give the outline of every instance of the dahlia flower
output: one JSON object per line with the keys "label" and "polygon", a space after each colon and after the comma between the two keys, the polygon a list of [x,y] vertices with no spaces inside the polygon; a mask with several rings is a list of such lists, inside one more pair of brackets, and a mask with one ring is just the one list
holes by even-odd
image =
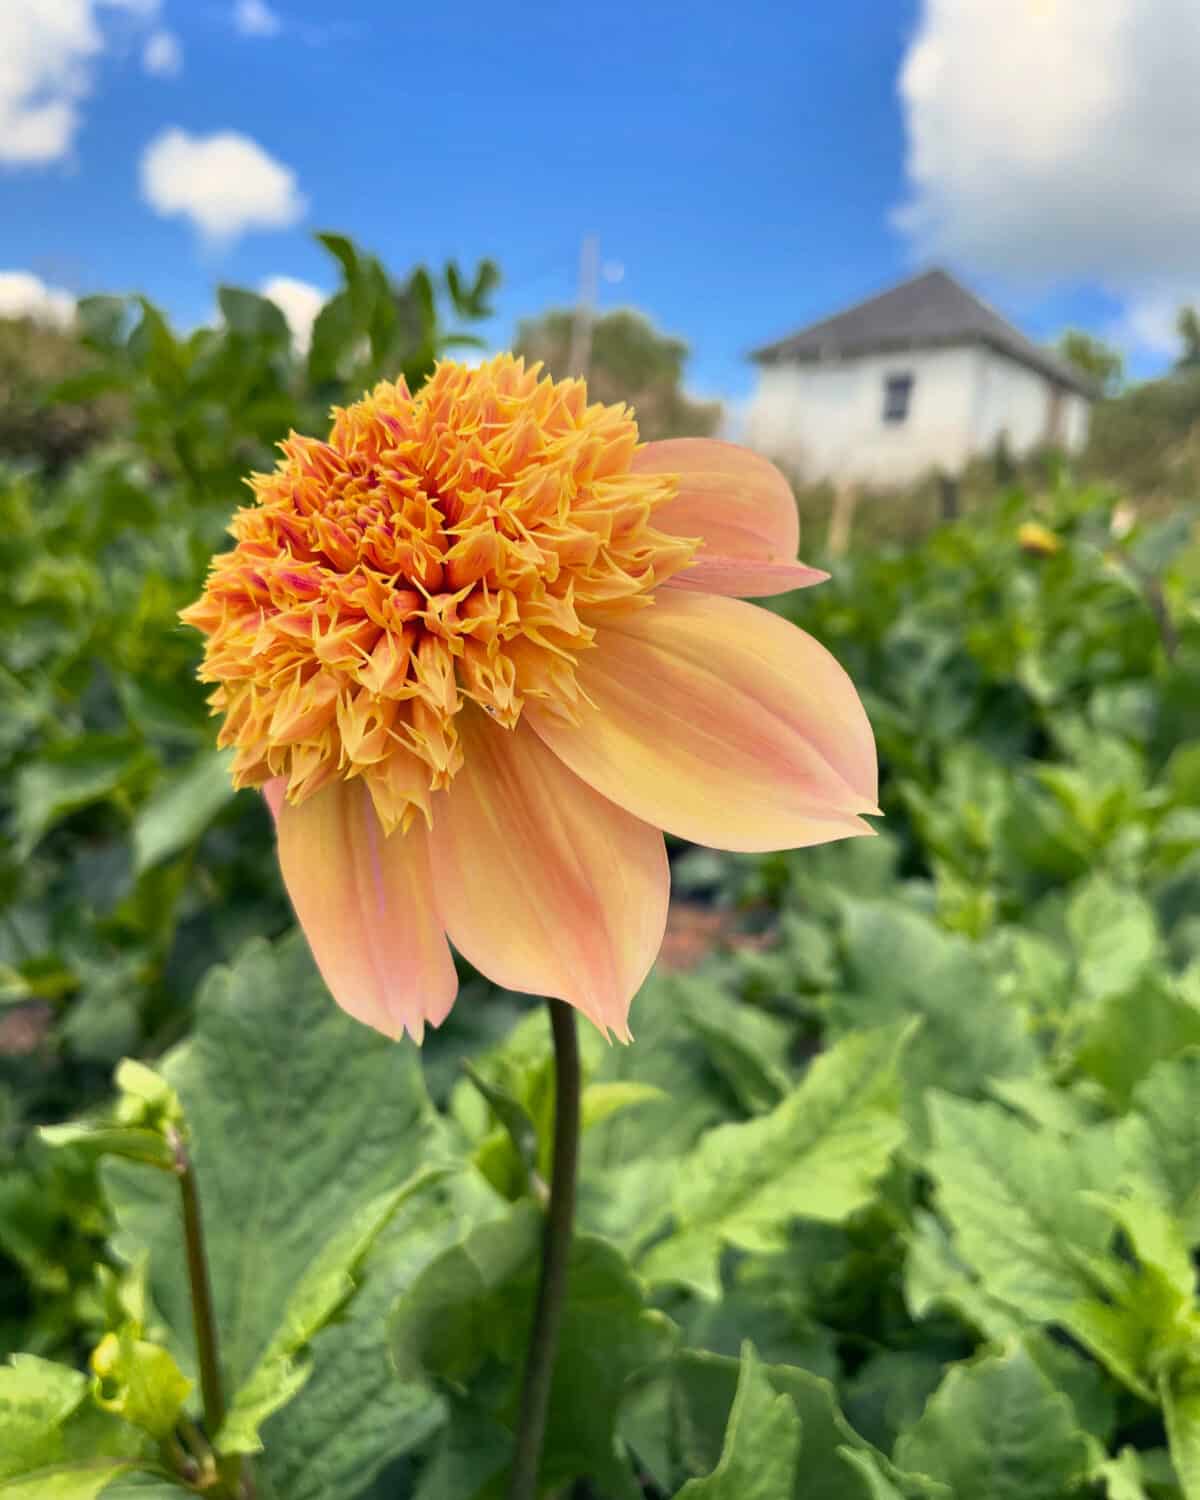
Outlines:
{"label": "dahlia flower", "polygon": [[389,382],[335,415],[328,442],[291,434],[275,471],[249,480],[256,500],[233,518],[234,548],[214,559],[203,595],[181,617],[208,637],[202,669],[238,785],[261,787],[276,817],[278,854],[287,891],[330,992],[350,1015],[394,1037],[442,1022],[458,989],[449,942],[480,971],[507,988],[567,1000],[603,1030],[628,1040],[628,1011],[662,941],[670,886],[663,831],[718,849],[756,851],[797,847],[872,832],[860,815],[877,810],[873,735],[850,679],[820,644],[783,619],[733,596],[773,595],[828,576],[795,561],[799,525],[790,486],[766,460],[724,442],[681,439],[642,445],[628,408],[588,403],[583,381],[552,381],[505,354],[474,370],[444,361],[417,395]]}

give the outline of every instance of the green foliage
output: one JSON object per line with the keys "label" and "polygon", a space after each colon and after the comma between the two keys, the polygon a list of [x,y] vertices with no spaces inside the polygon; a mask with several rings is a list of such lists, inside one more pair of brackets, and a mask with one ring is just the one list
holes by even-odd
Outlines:
{"label": "green foliage", "polygon": [[744,1352],[737,1390],[731,1410],[719,1464],[707,1478],[689,1480],[679,1493],[686,1500],[768,1500],[786,1500],[793,1492],[801,1443],[801,1424],[793,1404],[787,1395],[776,1393],[749,1346]]}
{"label": "green foliage", "polygon": [[111,436],[127,415],[124,402],[114,393],[105,373],[71,329],[25,318],[0,320],[0,459],[39,464],[55,472],[97,443]]}
{"label": "green foliage", "polygon": [[1093,414],[1085,460],[1087,471],[1129,489],[1135,499],[1164,499],[1179,495],[1190,498],[1196,494],[1197,468],[1197,426],[1200,421],[1200,373],[1194,365],[1184,364],[1164,378],[1133,384],[1118,394],[1096,404]]}
{"label": "green foliage", "polygon": [[1111,395],[1120,387],[1124,376],[1124,357],[1120,351],[1099,338],[1080,329],[1068,329],[1059,338],[1056,345],[1057,352],[1066,360],[1095,382],[1096,387]]}
{"label": "green foliage", "polygon": [[[829,1500],[1196,1500],[1200,1487],[1200,853],[1200,558],[1192,510],[1113,539],[1110,493],[1058,483],[1036,501],[1058,551],[1023,553],[1016,533],[1032,502],[1017,494],[904,550],[865,550],[839,562],[832,583],[772,604],[833,648],[860,685],[880,741],[884,820],[878,839],[757,857],[672,849],[676,893],[715,911],[731,941],[692,972],[653,975],[636,1002],[632,1048],[581,1035],[584,1131],[578,1215],[543,1475],[545,1494]],[[501,1500],[505,1486],[537,1274],[555,1095],[544,1015],[468,973],[455,1011],[421,1054],[362,1029],[333,1006],[289,924],[261,799],[231,794],[193,672],[199,647],[174,614],[193,595],[248,469],[265,467],[287,426],[320,431],[327,405],[399,371],[414,385],[487,309],[494,270],[389,277],[375,257],[327,234],[342,279],[301,360],[277,309],[252,292],[221,289],[222,325],[182,337],[143,301],[87,298],[78,319],[95,383],[116,391],[123,422],[69,467],[1,475],[0,759],[0,1341],[19,1355],[0,1369],[1,1500],[153,1500],[229,1487],[239,1465],[260,1500]],[[179,1208],[188,1170],[200,1196],[227,1407],[221,1424],[205,1417]],[[664,412],[636,381],[677,392],[683,352],[625,327],[636,361],[592,393]]]}
{"label": "green foliage", "polygon": [[[688,345],[658,332],[646,318],[633,310],[616,310],[593,318],[587,379],[590,398],[606,402],[624,402],[633,406],[643,440],[711,435],[720,423],[722,412],[719,402],[698,402],[685,395],[682,384]],[[554,310],[519,324],[514,351],[531,361],[540,361],[556,379],[578,374],[570,365],[575,314],[567,310]]]}
{"label": "green foliage", "polygon": [[948,1484],[952,1494],[1010,1500],[1056,1500],[1086,1477],[1089,1449],[1067,1397],[1057,1392],[1020,1345],[1001,1353],[951,1370],[920,1418],[898,1443],[897,1460],[901,1465]]}

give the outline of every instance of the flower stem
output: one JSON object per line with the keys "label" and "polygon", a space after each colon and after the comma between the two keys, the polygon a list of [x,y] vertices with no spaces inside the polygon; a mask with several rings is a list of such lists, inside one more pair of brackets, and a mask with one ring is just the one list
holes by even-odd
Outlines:
{"label": "flower stem", "polygon": [[555,1054],[555,1112],[552,1170],[542,1254],[541,1278],[525,1368],[508,1500],[535,1500],[546,1422],[565,1293],[573,1226],[580,1129],[581,1076],[574,1009],[562,1001],[549,999],[548,1004]]}
{"label": "flower stem", "polygon": [[[195,1171],[182,1135],[172,1128],[168,1137],[174,1156],[176,1174],[180,1187],[186,1261],[207,1441],[214,1446],[226,1412],[220,1365],[217,1331]],[[240,1458],[217,1459],[218,1469],[233,1495],[239,1492]]]}

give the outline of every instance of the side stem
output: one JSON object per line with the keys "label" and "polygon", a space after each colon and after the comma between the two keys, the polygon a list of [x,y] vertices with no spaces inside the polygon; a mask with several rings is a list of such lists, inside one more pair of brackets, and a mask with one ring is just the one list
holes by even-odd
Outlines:
{"label": "side stem", "polygon": [[542,1255],[541,1277],[524,1376],[508,1500],[535,1500],[553,1373],[567,1283],[567,1273],[573,1227],[580,1130],[581,1075],[574,1009],[562,1001],[549,999],[548,1004],[555,1054],[555,1113],[552,1170]]}
{"label": "side stem", "polygon": [[[213,1303],[196,1177],[189,1153],[180,1133],[172,1129],[169,1139],[175,1158],[175,1171],[180,1187],[186,1261],[206,1434],[209,1443],[214,1444],[225,1417],[226,1410],[220,1366],[216,1318]],[[238,1489],[240,1461],[235,1458],[217,1462],[235,1495]]]}

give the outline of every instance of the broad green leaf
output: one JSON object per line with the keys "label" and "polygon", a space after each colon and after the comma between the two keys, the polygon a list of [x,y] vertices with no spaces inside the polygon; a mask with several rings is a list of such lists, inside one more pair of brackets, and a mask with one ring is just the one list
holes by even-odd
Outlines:
{"label": "broad green leaf", "polygon": [[952,1368],[917,1422],[897,1443],[895,1461],[904,1469],[947,1483],[954,1495],[979,1500],[1058,1500],[1086,1475],[1090,1449],[1067,1398],[1056,1391],[1018,1343],[1002,1353]]}
{"label": "broad green leaf", "polygon": [[1153,912],[1145,899],[1134,890],[1120,888],[1105,876],[1096,875],[1074,894],[1067,911],[1067,927],[1076,949],[1079,981],[1086,994],[1096,999],[1130,990],[1149,968],[1158,953],[1158,936]]}
{"label": "broad green leaf", "polygon": [[1001,1000],[982,952],[960,937],[949,935],[924,916],[895,902],[844,900],[843,936],[847,977],[844,990],[833,998],[833,1019],[846,1030],[920,1016],[922,1024],[901,1058],[900,1073],[904,1086],[904,1119],[922,1144],[928,1135],[925,1094],[932,1085],[967,1096],[982,1094],[993,1079],[1033,1073],[1038,1056],[1019,1009]]}
{"label": "broad green leaf", "polygon": [[252,1453],[262,1450],[259,1429],[268,1416],[291,1400],[306,1381],[312,1368],[308,1348],[318,1332],[351,1297],[355,1289],[355,1271],[390,1218],[406,1198],[419,1194],[446,1171],[433,1168],[417,1172],[406,1184],[386,1192],[359,1210],[326,1245],[301,1279],[285,1309],[282,1323],[249,1378],[236,1392],[216,1442],[221,1452]]}
{"label": "broad green leaf", "polygon": [[751,1345],[743,1348],[738,1384],[726,1429],[720,1460],[710,1476],[689,1480],[679,1492],[680,1500],[792,1500],[801,1441],[801,1425],[789,1396],[774,1391]]}
{"label": "broad green leaf", "polygon": [[769,1110],[787,1093],[792,1081],[786,1063],[791,1028],[784,1022],[725,993],[719,986],[697,979],[678,987],[683,1019],[701,1040],[714,1068],[725,1079],[742,1109],[751,1114]]}
{"label": "broad green leaf", "polygon": [[1150,1500],[1144,1485],[1138,1451],[1127,1446],[1114,1458],[1110,1458],[1098,1467],[1094,1476],[1104,1481],[1108,1500]]}
{"label": "broad green leaf", "polygon": [[[249,944],[231,967],[212,970],[199,995],[194,1034],[163,1061],[162,1076],[182,1098],[201,1204],[227,1389],[238,1391],[277,1340],[288,1341],[293,1296],[357,1214],[441,1153],[415,1050],[393,1043],[353,1021],[336,1007],[320,983],[299,935],[272,946],[260,941]],[[178,1224],[177,1185],[164,1175],[118,1161],[103,1168],[118,1225],[117,1248],[129,1261],[148,1248],[153,1298],[171,1328],[186,1371],[194,1370],[190,1307]]]}
{"label": "broad green leaf", "polygon": [[1105,1296],[1080,1301],[1062,1315],[1064,1324],[1117,1377],[1148,1402],[1154,1401],[1158,1371],[1181,1368],[1200,1351],[1200,1319],[1195,1310],[1195,1273],[1180,1223],[1153,1200],[1118,1198],[1095,1193],[1094,1200],[1120,1225],[1136,1260],[1136,1266],[1123,1256],[1102,1267]]}
{"label": "broad green leaf", "polygon": [[878,1459],[870,1453],[848,1447],[838,1449],[838,1455],[846,1464],[860,1475],[868,1500],[904,1500],[903,1494],[881,1469]]}
{"label": "broad green leaf", "polygon": [[581,1130],[586,1132],[626,1110],[648,1103],[660,1101],[668,1097],[664,1090],[653,1085],[631,1081],[600,1082],[586,1085],[581,1093]]}
{"label": "broad green leaf", "polygon": [[515,1362],[526,1331],[507,1326],[501,1315],[510,1281],[536,1257],[541,1243],[543,1217],[534,1205],[522,1202],[508,1217],[481,1226],[433,1261],[395,1308],[387,1335],[397,1373],[402,1381],[433,1380],[462,1390],[490,1354]]}
{"label": "broad green leaf", "polygon": [[1022,1330],[1027,1324],[1009,1305],[990,1295],[978,1277],[956,1252],[947,1231],[935,1216],[919,1209],[914,1216],[903,1280],[905,1299],[913,1318],[923,1320],[939,1307],[949,1307],[969,1325],[990,1341],[999,1342]]}
{"label": "broad green leaf", "polygon": [[267,298],[241,288],[222,286],[217,288],[217,297],[222,317],[229,330],[248,339],[287,344],[291,338],[286,318],[278,306]]}
{"label": "broad green leaf", "polygon": [[0,1481],[49,1464],[64,1456],[62,1429],[67,1420],[86,1398],[88,1390],[87,1378],[75,1370],[27,1355],[15,1355],[10,1364],[0,1368]]}
{"label": "broad green leaf", "polygon": [[1065,1136],[1071,1136],[1100,1122],[1107,1114],[1096,1086],[1086,1083],[1073,1088],[1056,1084],[1048,1074],[1037,1073],[1026,1077],[1014,1077],[991,1080],[989,1093],[1021,1114],[1032,1124]]}
{"label": "broad green leaf", "polygon": [[770,1113],[748,1122],[721,1126],[708,1133],[676,1169],[671,1200],[677,1228],[667,1240],[651,1249],[640,1267],[649,1280],[682,1282],[712,1297],[719,1293],[718,1260],[724,1245],[765,1252],[782,1247],[789,1223],[800,1217],[838,1223],[873,1199],[875,1184],[905,1134],[896,1114],[896,1063],[913,1027],[902,1023],[848,1036],[814,1062],[801,1085]]}
{"label": "broad green leaf", "polygon": [[1132,989],[1108,995],[1087,1020],[1075,1052],[1075,1066],[1101,1084],[1118,1110],[1127,1109],[1135,1087],[1156,1063],[1174,1058],[1189,1048],[1200,1046],[1200,1010],[1181,996],[1166,975],[1150,974]]}
{"label": "broad green leaf", "polygon": [[832,1369],[823,1373],[829,1378],[841,1380],[841,1400],[848,1421],[856,1431],[882,1452],[890,1453],[900,1432],[909,1427],[919,1418],[929,1397],[938,1386],[945,1370],[945,1350],[936,1343],[901,1350],[884,1349],[874,1353],[847,1380],[836,1360]]}
{"label": "broad green leaf", "polygon": [[451,1405],[449,1420],[443,1429],[436,1448],[422,1472],[413,1500],[469,1500],[488,1493],[510,1462],[513,1445],[513,1434],[499,1421],[466,1402],[456,1402]]}
{"label": "broad green leaf", "polygon": [[[530,1202],[517,1204],[504,1219],[479,1227],[429,1265],[395,1306],[389,1339],[401,1379],[421,1379],[463,1395],[476,1390],[492,1392],[492,1415],[505,1422],[512,1421],[539,1276],[542,1215]],[[568,1271],[568,1287],[550,1405],[541,1479],[551,1487],[588,1473],[612,1495],[635,1497],[626,1456],[616,1434],[617,1416],[627,1380],[667,1351],[670,1330],[663,1316],[647,1309],[639,1282],[613,1246],[585,1236],[574,1240]]]}
{"label": "broad green leaf", "polygon": [[1102,1208],[1085,1198],[1085,1190],[1105,1188],[1112,1177],[1112,1150],[1107,1131],[1093,1130],[1069,1139],[1031,1128],[994,1104],[968,1102],[935,1092],[930,1104],[934,1144],[926,1163],[934,1181],[938,1206],[954,1232],[956,1252],[978,1273],[984,1291],[1030,1318],[1052,1320],[1096,1289],[1090,1263],[1104,1253],[1111,1235],[1111,1222]]}
{"label": "broad green leaf", "polygon": [[[136,1466],[129,1461],[99,1459],[43,1469],[0,1483],[0,1500],[97,1500],[102,1495],[111,1494],[110,1486],[131,1471]],[[180,1488],[172,1491],[177,1497],[187,1493]]]}
{"label": "broad green leaf", "polygon": [[96,1156],[112,1155],[168,1171],[174,1170],[175,1156],[163,1136],[151,1130],[101,1123],[74,1122],[63,1125],[40,1127],[38,1134],[51,1147],[70,1147],[82,1149]]}
{"label": "broad green leaf", "polygon": [[104,1500],[180,1500],[181,1495],[187,1495],[190,1491],[170,1481],[153,1475],[133,1473],[116,1478],[103,1492]]}
{"label": "broad green leaf", "polygon": [[259,1500],[344,1500],[360,1491],[385,1464],[427,1442],[446,1420],[445,1401],[429,1392],[428,1386],[401,1383],[390,1357],[385,1334],[393,1304],[407,1293],[426,1267],[476,1224],[508,1207],[468,1174],[448,1177],[439,1185],[403,1201],[363,1260],[361,1286],[343,1313],[315,1336],[312,1346],[312,1373],[296,1397],[267,1421],[263,1431],[264,1452],[252,1461]]}
{"label": "broad green leaf", "polygon": [[1172,1463],[1180,1484],[1185,1500],[1200,1500],[1200,1347],[1189,1360],[1181,1362],[1160,1376],[1159,1387]]}
{"label": "broad green leaf", "polygon": [[[795,1367],[771,1365],[761,1367],[773,1389],[788,1398],[800,1422],[801,1450],[795,1473],[794,1500],[820,1496],[822,1500],[875,1500],[879,1492],[865,1479],[863,1469],[846,1461],[847,1449],[866,1455],[876,1469],[898,1487],[903,1497],[926,1497],[930,1500],[952,1500],[947,1488],[898,1471],[851,1427],[841,1411],[831,1382]],[[684,1468],[693,1474],[709,1472],[719,1463],[724,1427],[733,1399],[740,1368],[737,1359],[687,1350],[674,1361],[676,1442]]]}
{"label": "broad green leaf", "polygon": [[206,750],[184,769],[171,775],[140,808],[133,826],[135,872],[140,874],[191,845],[235,795],[229,772],[233,752]]}
{"label": "broad green leaf", "polygon": [[18,1500],[93,1500],[112,1479],[136,1466],[144,1445],[143,1435],[91,1403],[89,1380],[79,1372],[30,1355],[18,1354],[0,1370],[0,1495]]}
{"label": "broad green leaf", "polygon": [[119,1332],[107,1334],[93,1352],[91,1362],[96,1377],[94,1396],[97,1404],[161,1441],[174,1430],[193,1384],[184,1376],[168,1350],[139,1336],[135,1325],[126,1325]]}
{"label": "broad green leaf", "polygon": [[1132,1110],[1118,1128],[1122,1159],[1122,1174],[1136,1193],[1152,1196],[1181,1221],[1189,1245],[1200,1244],[1200,1050],[1155,1065],[1134,1091]]}
{"label": "broad green leaf", "polygon": [[109,798],[129,784],[153,762],[151,756],[139,742],[122,735],[96,734],[48,749],[18,772],[13,790],[17,858],[26,858],[49,829],[60,820],[83,807]]}

